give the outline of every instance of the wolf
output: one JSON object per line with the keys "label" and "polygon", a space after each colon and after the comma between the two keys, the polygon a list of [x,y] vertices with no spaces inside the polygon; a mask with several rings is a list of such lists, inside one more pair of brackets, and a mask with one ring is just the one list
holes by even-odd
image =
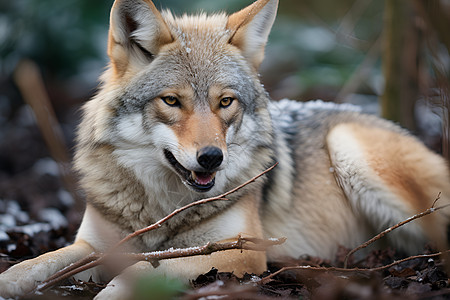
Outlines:
{"label": "wolf", "polygon": [[[116,0],[111,11],[108,50],[110,63],[102,78],[98,94],[84,105],[82,119],[79,126],[74,164],[87,199],[86,210],[74,244],[18,264],[0,275],[0,296],[7,297],[21,295],[31,290],[50,275],[93,252],[105,252],[128,234],[155,222],[180,207],[196,200],[221,194],[257,175],[276,162],[278,166],[265,177],[229,196],[227,201],[218,201],[194,207],[175,216],[157,230],[141,235],[127,244],[130,252],[143,252],[203,245],[209,242],[234,240],[241,234],[258,238],[287,237],[286,244],[262,252],[231,250],[203,256],[162,260],[157,267],[148,262],[138,262],[117,275],[97,267],[79,274],[79,278],[111,282],[98,294],[97,299],[125,299],[130,297],[129,282],[137,274],[147,273],[189,279],[215,268],[241,275],[246,272],[259,274],[266,270],[266,262],[288,257],[312,255],[332,260],[340,245],[349,248],[355,247],[380,231],[418,212],[429,208],[440,192],[440,204],[450,203],[450,176],[446,160],[429,150],[411,134],[388,121],[362,114],[352,107],[320,102],[271,101],[258,76],[258,70],[278,6],[278,0],[260,0],[229,16],[223,13],[175,16],[169,11],[160,12],[150,0]],[[436,213],[404,226],[387,236],[386,243],[408,253],[419,252],[428,240],[441,246],[445,244],[449,213]]]}

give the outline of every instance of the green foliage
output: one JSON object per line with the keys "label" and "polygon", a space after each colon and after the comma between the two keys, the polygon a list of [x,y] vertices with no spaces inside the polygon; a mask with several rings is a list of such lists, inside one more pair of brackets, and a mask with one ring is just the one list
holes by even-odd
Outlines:
{"label": "green foliage", "polygon": [[98,59],[105,56],[108,14],[112,2],[104,1],[75,0],[16,0],[12,1],[2,1],[0,5],[0,61],[1,71],[8,74],[13,70],[18,61],[24,57],[30,58],[42,65],[45,65],[48,72],[64,77],[81,72],[86,62]]}
{"label": "green foliage", "polygon": [[139,279],[136,285],[135,292],[134,300],[167,300],[172,299],[177,296],[184,292],[187,288],[182,282],[176,279],[169,279],[162,276],[148,275]]}

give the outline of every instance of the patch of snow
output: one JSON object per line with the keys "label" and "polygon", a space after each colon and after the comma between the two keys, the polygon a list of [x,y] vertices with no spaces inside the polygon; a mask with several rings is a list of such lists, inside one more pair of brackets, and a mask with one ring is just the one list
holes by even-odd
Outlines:
{"label": "patch of snow", "polygon": [[33,169],[37,174],[44,175],[46,174],[54,176],[59,176],[59,167],[58,165],[53,159],[49,158],[43,158],[39,160],[34,164]]}
{"label": "patch of snow", "polygon": [[0,224],[3,228],[4,227],[8,228],[16,226],[16,220],[13,215],[7,214],[4,214],[0,215]]}
{"label": "patch of snow", "polygon": [[[42,223],[27,224],[30,220],[28,213],[22,210],[17,202],[12,200],[4,200],[0,199],[0,217],[0,241],[6,241],[10,239],[6,232],[20,232],[32,236],[37,233],[43,231],[49,231],[52,229],[59,229],[60,227],[64,227],[68,225],[66,218],[61,213],[59,210],[52,208],[44,209],[40,212],[39,216],[42,222]],[[26,225],[19,225],[24,222]]]}
{"label": "patch of snow", "polygon": [[42,221],[50,223],[51,227],[54,229],[58,229],[61,227],[66,227],[68,224],[67,220],[62,213],[58,210],[54,208],[48,208],[41,210],[39,213],[39,219]]}
{"label": "patch of snow", "polygon": [[30,224],[22,226],[17,226],[12,228],[12,230],[18,232],[22,232],[30,236],[32,236],[37,233],[43,231],[50,231],[52,228],[50,224],[44,223],[37,223],[33,224]]}
{"label": "patch of snow", "polygon": [[60,200],[62,204],[68,207],[72,206],[74,204],[74,200],[71,194],[65,190],[64,189],[60,189],[57,194],[58,199]]}
{"label": "patch of snow", "polygon": [[[1,200],[0,198],[0,211],[5,213],[4,215],[0,216],[0,225],[4,225],[8,227],[16,226],[16,221],[22,222],[23,223],[27,223],[29,220],[29,216],[26,212],[21,210],[20,206],[16,201],[10,200]],[[12,223],[12,219],[10,218],[13,218],[15,223],[13,225]],[[4,217],[4,216],[8,216],[9,217]]]}
{"label": "patch of snow", "polygon": [[13,215],[15,215],[21,211],[20,205],[15,201],[11,200],[7,201],[6,202],[6,213]]}
{"label": "patch of snow", "polygon": [[19,211],[15,216],[17,221],[18,220],[20,222],[25,223],[29,222],[30,218],[27,212],[23,211]]}
{"label": "patch of snow", "polygon": [[8,241],[10,239],[8,235],[5,231],[1,230],[0,231],[0,241]]}
{"label": "patch of snow", "polygon": [[8,245],[7,246],[7,250],[8,252],[12,252],[12,251],[16,250],[17,246],[14,244],[10,244]]}
{"label": "patch of snow", "polygon": [[75,291],[81,291],[85,290],[81,287],[74,285],[70,285],[72,286],[62,286],[59,288],[63,289]]}

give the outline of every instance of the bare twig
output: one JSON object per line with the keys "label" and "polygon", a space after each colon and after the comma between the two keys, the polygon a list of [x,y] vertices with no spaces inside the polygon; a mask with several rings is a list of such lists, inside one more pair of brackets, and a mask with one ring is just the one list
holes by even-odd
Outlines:
{"label": "bare twig", "polygon": [[[81,272],[99,265],[105,261],[109,255],[113,253],[116,249],[132,238],[152,230],[159,228],[165,222],[179,213],[191,207],[219,200],[226,200],[225,197],[241,189],[247,185],[255,181],[262,176],[269,172],[279,164],[275,163],[274,165],[244,183],[229,191],[218,196],[199,200],[191,203],[174,211],[173,212],[152,225],[136,231],[130,234],[118,243],[108,252],[104,254],[93,253],[79,261],[61,270],[46,280],[38,287],[38,291],[43,290],[52,286],[58,282]],[[251,240],[247,238],[245,240],[254,244],[260,244],[261,247],[266,247],[274,244],[270,241],[253,239]],[[238,242],[242,243],[245,239],[239,238]],[[160,251],[161,255],[165,255],[164,251]],[[248,249],[259,251],[258,249]],[[264,241],[269,244],[263,244]],[[183,256],[174,256],[178,258]],[[276,239],[273,241],[281,241]],[[215,250],[219,252],[223,250]],[[245,247],[252,247],[248,245]]]}
{"label": "bare twig", "polygon": [[409,218],[390,227],[385,230],[364,243],[355,248],[348,253],[345,258],[344,263],[344,268],[347,268],[348,260],[351,255],[360,250],[367,247],[368,246],[374,242],[378,240],[390,232],[412,221],[430,214],[436,211],[450,206],[450,204],[445,205],[437,207],[434,207],[434,205],[439,198],[440,194],[439,195],[431,208],[427,209],[427,210],[410,217]]}
{"label": "bare twig", "polygon": [[394,262],[383,266],[372,268],[346,268],[328,267],[304,266],[292,266],[284,267],[277,271],[263,278],[257,282],[259,285],[263,285],[272,280],[272,278],[278,275],[283,272],[290,270],[305,270],[314,271],[346,273],[353,272],[370,272],[381,271],[410,260],[422,258],[431,258],[443,255],[444,254],[450,253],[450,249],[443,252],[439,252],[431,254],[426,254],[411,256]]}
{"label": "bare twig", "polygon": [[127,259],[134,262],[141,261],[158,261],[163,259],[167,259],[194,256],[203,255],[208,255],[215,252],[236,249],[258,251],[266,251],[268,247],[281,244],[285,242],[286,238],[273,238],[269,240],[250,238],[243,238],[239,237],[236,241],[220,243],[209,243],[203,246],[193,247],[189,248],[173,249],[162,251],[157,251],[145,253],[115,253],[113,254],[93,253],[75,265],[80,266],[78,267],[71,266],[62,270],[42,283],[37,289],[37,291],[42,291],[54,285],[60,281],[70,277],[78,273],[97,266],[112,257],[117,258],[121,261]]}
{"label": "bare twig", "polygon": [[98,253],[94,252],[82,259],[62,269],[42,282],[42,284],[37,287],[37,291],[43,290],[55,284],[60,281],[70,277],[85,270],[92,268],[100,264],[102,260],[98,257]]}
{"label": "bare twig", "polygon": [[[112,254],[122,258],[127,258],[134,261],[155,261],[159,260],[193,256],[202,255],[208,255],[216,252],[235,249],[259,251],[266,251],[268,247],[283,244],[286,240],[286,238],[273,238],[269,240],[261,239],[241,238],[240,236],[236,241],[220,243],[207,243],[206,245],[187,248],[172,249],[168,250],[143,253],[122,253]],[[94,258],[100,258],[105,255],[101,253],[96,253],[91,256]]]}
{"label": "bare twig", "polygon": [[431,207],[432,208],[434,208],[437,202],[440,200],[441,193],[440,191],[437,197],[434,201]]}

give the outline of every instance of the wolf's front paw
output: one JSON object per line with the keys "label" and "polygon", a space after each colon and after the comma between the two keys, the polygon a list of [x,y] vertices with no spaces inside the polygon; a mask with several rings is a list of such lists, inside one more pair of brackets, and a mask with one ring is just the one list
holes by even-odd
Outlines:
{"label": "wolf's front paw", "polygon": [[1,274],[0,275],[0,297],[7,298],[11,298],[25,295],[27,293],[33,290],[33,289],[38,283],[25,274],[19,274],[10,269]]}
{"label": "wolf's front paw", "polygon": [[5,298],[7,298],[6,299],[24,295],[28,290],[26,289],[21,288],[21,286],[16,282],[6,282],[0,281],[0,299]]}

